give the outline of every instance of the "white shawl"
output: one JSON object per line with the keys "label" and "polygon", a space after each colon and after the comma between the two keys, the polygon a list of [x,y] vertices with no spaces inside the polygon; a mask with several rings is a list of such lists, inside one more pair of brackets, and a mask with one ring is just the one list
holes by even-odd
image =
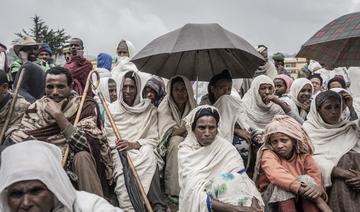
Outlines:
{"label": "white shawl", "polygon": [[310,137],[315,149],[313,157],[320,169],[322,174],[322,180],[325,186],[331,186],[331,173],[333,169],[337,164],[341,157],[352,149],[357,152],[360,152],[359,143],[359,138],[357,134],[358,127],[355,122],[351,122],[347,120],[340,119],[337,124],[333,125],[328,124],[324,122],[316,108],[316,96],[315,99],[312,101],[310,111],[307,118],[303,125],[304,128]]}
{"label": "white shawl", "polygon": [[[216,108],[208,105],[204,105],[196,108],[185,118],[188,135],[183,142],[179,144],[178,160],[179,166],[179,183],[181,190],[180,189],[179,212],[208,212],[206,201],[207,199],[207,195],[204,189],[207,182],[216,177],[224,173],[237,172],[245,168],[240,155],[232,144],[223,138],[218,134],[215,138],[214,142],[208,146],[200,146],[191,128],[191,125],[194,121],[195,115],[197,111],[203,108],[212,108],[213,110],[217,110]],[[256,196],[256,188],[252,181],[246,176],[245,176],[250,183],[252,183],[254,190],[249,192],[254,192],[253,195]],[[260,194],[257,198],[261,199]]]}
{"label": "white shawl", "polygon": [[[166,88],[166,92],[167,94],[160,104],[157,110],[158,112],[158,124],[160,139],[161,141],[166,135],[170,129],[184,127],[185,125],[183,120],[189,113],[192,110],[196,107],[196,102],[194,98],[193,92],[190,81],[186,77],[182,76],[174,76],[169,81]],[[183,79],[187,92],[188,96],[188,100],[186,104],[185,109],[182,116],[174,100],[171,93],[171,89],[172,80],[178,77],[180,77]]]}
{"label": "white shawl", "polygon": [[222,136],[231,143],[233,142],[234,130],[235,125],[237,122],[242,129],[249,130],[250,127],[247,122],[247,117],[243,109],[243,106],[240,98],[238,98],[228,95],[222,95],[214,104],[214,105],[218,110],[222,119],[223,120],[219,126]]}
{"label": "white shawl", "polygon": [[309,84],[313,91],[313,86],[311,82],[311,81],[306,78],[299,78],[295,80],[294,80],[290,89],[290,92],[289,92],[291,99],[294,102],[292,103],[287,102],[291,108],[292,111],[297,114],[304,120],[306,119],[307,113],[306,111],[301,109],[299,112],[298,106],[299,107],[301,107],[302,103],[300,103],[298,99],[298,95],[305,85]]}
{"label": "white shawl", "polygon": [[269,104],[265,104],[262,99],[259,93],[259,88],[261,84],[270,84],[274,87],[273,80],[269,77],[264,75],[260,75],[253,80],[250,88],[244,96],[242,100],[243,102],[244,109],[247,115],[249,124],[251,128],[256,129],[264,129],[267,124],[271,122],[274,116],[278,114],[285,114],[281,107],[271,102]]}
{"label": "white shawl", "polygon": [[[122,138],[127,140],[130,142],[138,142],[142,147],[138,150],[135,149],[127,151],[128,154],[132,160],[144,188],[147,193],[149,189],[150,184],[156,169],[157,161],[154,153],[154,149],[157,145],[159,140],[158,136],[157,121],[157,112],[155,108],[148,99],[142,100],[140,99],[141,87],[140,77],[134,71],[134,74],[137,90],[135,101],[133,106],[128,105],[123,101],[122,92],[119,92],[119,96],[118,100],[110,104],[109,108],[112,113],[113,118]],[[122,166],[117,150],[115,148],[112,152],[115,165],[115,176],[117,180],[117,186],[115,191],[122,207],[131,209],[131,204],[124,184],[124,180]],[[111,147],[114,147],[116,138],[108,119],[106,116],[105,123],[105,129],[108,140]],[[123,77],[117,90],[121,91],[124,83],[124,79]]]}

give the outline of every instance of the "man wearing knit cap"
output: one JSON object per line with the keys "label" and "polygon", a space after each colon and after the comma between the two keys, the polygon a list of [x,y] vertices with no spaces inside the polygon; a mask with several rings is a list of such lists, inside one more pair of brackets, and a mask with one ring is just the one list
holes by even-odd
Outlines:
{"label": "man wearing knit cap", "polygon": [[54,66],[51,62],[52,52],[51,48],[50,47],[47,43],[43,43],[45,44],[42,44],[38,52],[38,57],[37,64],[39,64],[44,70],[45,71],[49,70],[50,68]]}
{"label": "man wearing knit cap", "polygon": [[275,66],[278,72],[278,74],[285,74],[289,76],[290,77],[291,77],[290,73],[284,68],[284,61],[285,57],[283,53],[278,52],[276,53],[272,56],[272,58],[274,61]]}

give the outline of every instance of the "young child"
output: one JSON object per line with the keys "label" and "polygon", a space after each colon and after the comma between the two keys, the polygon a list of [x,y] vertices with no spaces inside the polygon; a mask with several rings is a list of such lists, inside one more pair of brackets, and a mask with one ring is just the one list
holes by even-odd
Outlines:
{"label": "young child", "polygon": [[259,149],[256,167],[255,180],[257,186],[260,192],[262,192],[264,201],[268,208],[280,212],[284,211],[289,212],[304,211],[308,212],[321,211],[331,211],[326,202],[327,198],[326,194],[321,184],[321,174],[312,157],[313,149],[310,142],[310,139],[299,123],[289,116],[281,115],[277,115],[270,124],[265,127],[264,145]]}

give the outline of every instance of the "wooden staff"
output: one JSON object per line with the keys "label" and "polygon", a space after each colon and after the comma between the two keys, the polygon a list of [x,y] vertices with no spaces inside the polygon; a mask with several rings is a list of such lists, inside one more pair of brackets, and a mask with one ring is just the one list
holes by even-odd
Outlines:
{"label": "wooden staff", "polygon": [[22,84],[24,74],[25,70],[23,67],[20,71],[20,74],[18,80],[13,97],[13,98],[10,105],[10,109],[8,113],[3,127],[1,131],[0,138],[0,144],[3,144],[3,139],[5,135],[5,133],[7,129],[11,119],[12,114],[14,110],[17,99],[21,84]]}
{"label": "wooden staff", "polygon": [[[148,199],[145,191],[143,187],[139,177],[134,166],[129,154],[125,154],[127,155],[127,159],[130,169],[133,174],[140,189],[141,194],[144,200],[146,208],[148,212],[152,212],[153,211],[151,207],[150,203]],[[98,92],[98,96],[105,110],[107,116],[109,120],[114,133],[115,133],[117,140],[121,140],[120,132],[115,123],[112,116],[107,104],[101,92],[99,90]],[[98,76],[98,72],[94,72],[97,74]]]}
{"label": "wooden staff", "polygon": [[[99,81],[100,77],[98,73],[94,70],[92,70],[89,74],[87,78],[87,79],[83,93],[81,98],[80,105],[77,111],[77,112],[73,125],[76,126],[76,125],[79,121],[84,103],[88,92],[89,90],[90,84],[94,86],[95,90],[99,85]],[[63,168],[65,166],[69,155],[70,149],[70,148],[69,144],[66,144],[65,149],[64,155],[62,160],[62,164]],[[96,73],[97,80],[97,84],[95,86],[92,82],[92,78],[91,78],[93,73]]]}

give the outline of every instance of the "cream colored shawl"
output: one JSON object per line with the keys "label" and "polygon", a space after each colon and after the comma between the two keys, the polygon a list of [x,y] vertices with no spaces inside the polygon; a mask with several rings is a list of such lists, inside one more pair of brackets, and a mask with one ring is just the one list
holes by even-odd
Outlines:
{"label": "cream colored shawl", "polygon": [[[140,178],[142,184],[146,192],[149,190],[150,184],[156,169],[157,161],[154,153],[154,149],[157,145],[159,140],[158,136],[157,121],[157,112],[155,108],[148,99],[142,100],[140,99],[141,89],[141,81],[139,76],[134,71],[134,74],[137,90],[135,101],[133,106],[129,106],[123,101],[122,92],[119,93],[119,97],[117,101],[111,103],[109,108],[112,113],[113,118],[122,138],[127,140],[130,142],[138,142],[142,147],[138,150],[135,149],[127,151],[128,154],[132,160],[136,170]],[[113,159],[115,166],[115,172],[116,186],[115,191],[121,206],[125,210],[132,210],[132,206],[128,196],[124,181],[122,166],[117,150],[115,148],[112,152]],[[105,130],[110,146],[114,147],[116,138],[109,121],[106,116],[105,123]],[[124,83],[124,78],[122,78],[119,87],[119,91],[121,91]]]}
{"label": "cream colored shawl", "polygon": [[271,102],[269,104],[265,104],[262,99],[259,93],[259,88],[261,84],[270,84],[274,87],[273,80],[269,77],[264,75],[260,75],[253,80],[250,88],[244,96],[242,100],[243,102],[244,109],[247,115],[249,124],[251,128],[256,129],[264,129],[267,124],[271,122],[274,116],[278,114],[285,114],[281,107]]}
{"label": "cream colored shawl", "polygon": [[351,122],[347,120],[340,119],[337,124],[333,125],[328,124],[324,122],[316,108],[316,96],[315,99],[312,101],[310,111],[307,118],[303,125],[304,128],[310,137],[314,147],[314,153],[313,157],[320,169],[322,174],[322,181],[324,182],[324,186],[331,186],[331,173],[333,169],[337,164],[341,157],[352,149],[357,152],[360,152],[359,143],[358,131],[358,127],[355,122]]}
{"label": "cream colored shawl", "polygon": [[[207,197],[205,186],[209,181],[225,173],[234,173],[244,169],[244,165],[241,158],[234,146],[218,134],[212,144],[208,146],[200,146],[191,128],[191,125],[194,121],[195,115],[198,110],[205,108],[212,108],[213,110],[217,110],[216,108],[208,105],[204,105],[196,108],[185,118],[188,135],[183,142],[179,144],[179,150],[178,154],[179,160],[179,183],[181,190],[180,189],[179,211],[182,212],[206,212],[208,211],[206,203]],[[257,191],[255,186],[251,180],[246,176],[247,183],[253,184],[252,189],[244,189],[233,195],[238,196],[244,192],[247,192],[261,200],[261,198]]]}
{"label": "cream colored shawl", "polygon": [[238,98],[228,95],[222,95],[214,104],[214,105],[218,110],[222,119],[222,121],[220,125],[219,124],[220,131],[223,137],[227,140],[232,143],[233,142],[234,130],[236,123],[239,124],[239,125],[242,129],[249,130],[250,127],[247,122],[247,116],[243,109],[243,106],[240,98]]}
{"label": "cream colored shawl", "polygon": [[302,106],[302,102],[301,104],[298,99],[298,95],[305,85],[309,84],[313,91],[313,86],[311,82],[311,81],[306,78],[299,78],[295,80],[294,80],[290,89],[290,93],[291,99],[293,102],[292,104],[290,103],[291,110],[297,114],[304,120],[306,119],[307,113],[306,111],[302,109],[299,111],[298,107],[300,107]]}
{"label": "cream colored shawl", "polygon": [[[196,103],[193,92],[190,82],[185,76],[173,76],[167,84],[166,91],[167,94],[160,104],[158,108],[158,126],[159,130],[160,140],[164,139],[168,133],[168,131],[174,128],[180,128],[186,126],[183,120],[189,113],[192,110],[196,107]],[[185,107],[183,115],[179,110],[171,94],[171,89],[172,80],[178,77],[180,77],[183,79],[187,92],[188,96],[188,100]]]}

